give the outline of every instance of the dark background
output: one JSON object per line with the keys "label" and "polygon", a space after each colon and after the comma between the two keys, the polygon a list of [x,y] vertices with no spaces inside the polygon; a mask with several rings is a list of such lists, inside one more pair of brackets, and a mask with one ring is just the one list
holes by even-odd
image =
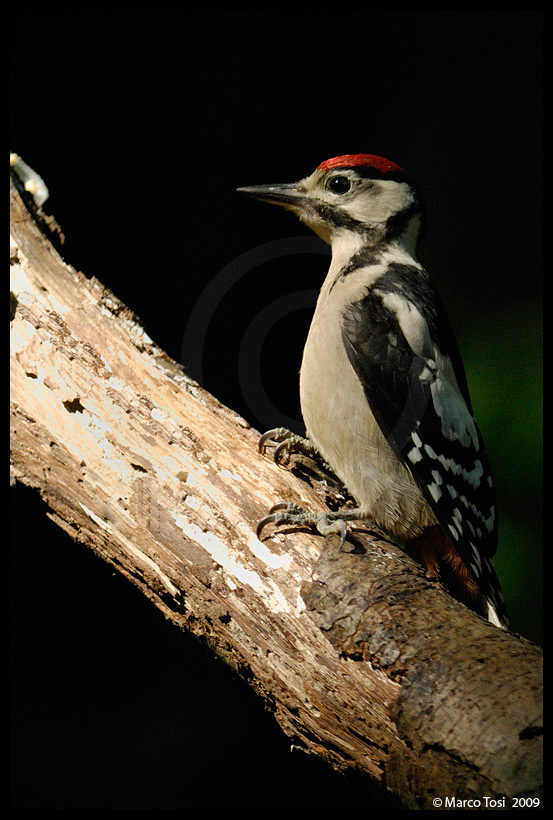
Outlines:
{"label": "dark background", "polygon": [[[315,291],[323,279],[329,260],[313,239],[302,245],[309,231],[287,213],[236,195],[238,185],[292,181],[310,173],[319,162],[337,154],[366,152],[384,155],[408,169],[423,191],[428,223],[419,257],[436,278],[463,350],[475,407],[495,471],[501,527],[497,567],[516,632],[541,641],[541,78],[541,11],[190,10],[22,10],[11,15],[11,147],[44,177],[51,193],[47,206],[65,232],[64,258],[90,276],[95,275],[137,313],[150,336],[214,394],[261,430],[286,417],[300,429],[297,376],[310,313],[298,291]],[[37,494],[19,486],[12,489],[12,806],[16,809],[307,809],[398,808],[298,752],[290,753],[288,742],[252,692],[198,641],[175,630],[133,587],[48,521]]]}

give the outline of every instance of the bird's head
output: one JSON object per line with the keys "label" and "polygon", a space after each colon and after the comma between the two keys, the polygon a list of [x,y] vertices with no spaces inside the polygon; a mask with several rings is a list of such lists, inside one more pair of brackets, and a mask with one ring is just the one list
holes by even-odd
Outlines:
{"label": "bird's head", "polygon": [[414,245],[420,224],[418,198],[415,190],[400,166],[384,158],[368,154],[348,154],[322,162],[311,175],[295,183],[251,186],[237,189],[241,192],[261,200],[280,205],[292,211],[327,243],[332,244],[350,237],[372,244],[401,239],[407,244]]}

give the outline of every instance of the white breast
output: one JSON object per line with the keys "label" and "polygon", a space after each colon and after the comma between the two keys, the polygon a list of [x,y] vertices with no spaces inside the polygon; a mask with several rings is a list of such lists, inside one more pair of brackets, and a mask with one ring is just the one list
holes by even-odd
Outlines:
{"label": "white breast", "polygon": [[408,471],[397,458],[381,432],[371,410],[360,382],[347,356],[342,339],[342,313],[344,304],[366,294],[367,275],[356,272],[332,287],[332,266],[321,292],[305,346],[300,376],[300,399],[307,434],[357,501],[363,515],[401,538],[437,522]]}

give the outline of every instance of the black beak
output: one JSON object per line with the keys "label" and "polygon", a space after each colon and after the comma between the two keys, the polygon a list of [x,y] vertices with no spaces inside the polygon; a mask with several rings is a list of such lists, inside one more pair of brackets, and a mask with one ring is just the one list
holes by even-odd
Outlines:
{"label": "black beak", "polygon": [[237,191],[262,201],[292,207],[301,205],[302,200],[306,193],[304,187],[299,183],[285,184],[263,185],[237,188]]}

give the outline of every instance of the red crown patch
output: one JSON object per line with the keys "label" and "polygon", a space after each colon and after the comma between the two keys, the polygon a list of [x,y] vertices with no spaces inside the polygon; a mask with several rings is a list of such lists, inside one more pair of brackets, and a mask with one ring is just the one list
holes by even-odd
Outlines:
{"label": "red crown patch", "polygon": [[388,173],[405,170],[395,163],[389,160],[379,156],[368,154],[348,154],[329,159],[321,163],[318,167],[319,170],[324,171],[339,167],[344,167],[353,168],[359,166],[368,166],[374,168],[382,173]]}

